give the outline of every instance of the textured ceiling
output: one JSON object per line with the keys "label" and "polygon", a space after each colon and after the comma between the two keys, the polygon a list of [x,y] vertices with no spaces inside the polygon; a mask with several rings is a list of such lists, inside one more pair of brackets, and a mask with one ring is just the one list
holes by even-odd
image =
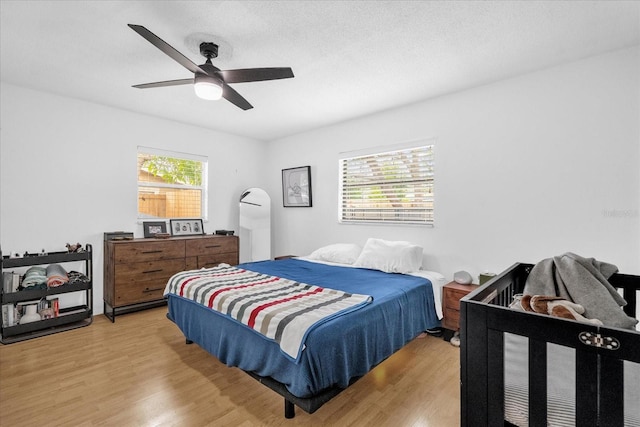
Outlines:
{"label": "textured ceiling", "polygon": [[[589,1],[468,1],[82,1],[0,1],[0,78],[4,82],[258,139],[270,140],[491,82],[603,52],[640,44],[640,2]],[[196,98],[191,86],[138,90],[130,86],[134,84],[193,77],[190,73],[126,26],[130,23],[145,26],[197,64],[205,62],[196,49],[200,41],[214,41],[221,46],[220,56],[213,64],[222,69],[291,66],[295,79],[235,84],[235,88],[255,107],[245,112],[225,101],[206,101]]]}

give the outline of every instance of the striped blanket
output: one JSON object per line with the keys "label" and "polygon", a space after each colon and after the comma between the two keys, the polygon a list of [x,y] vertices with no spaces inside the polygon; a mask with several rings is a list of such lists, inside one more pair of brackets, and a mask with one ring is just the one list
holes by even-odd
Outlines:
{"label": "striped blanket", "polygon": [[192,300],[229,317],[245,325],[266,337],[278,343],[282,351],[292,359],[297,361],[304,348],[304,341],[308,333],[315,327],[324,322],[362,307],[371,302],[373,297],[367,295],[351,294],[341,291],[324,288],[221,264],[214,268],[181,272],[170,278],[165,289],[165,295],[170,293]]}

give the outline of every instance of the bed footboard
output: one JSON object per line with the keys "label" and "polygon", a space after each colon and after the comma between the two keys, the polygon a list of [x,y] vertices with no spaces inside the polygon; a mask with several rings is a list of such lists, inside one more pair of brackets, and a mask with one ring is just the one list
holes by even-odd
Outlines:
{"label": "bed footboard", "polygon": [[[528,422],[530,426],[546,426],[548,422],[547,354],[550,343],[573,349],[575,356],[575,412],[572,416],[576,425],[625,425],[625,401],[622,387],[626,362],[640,363],[640,332],[603,327],[532,313],[513,310],[508,307],[516,293],[521,293],[532,265],[517,263],[478,289],[461,300],[460,320],[461,336],[461,426],[490,426],[507,425],[505,414],[505,332],[526,337],[528,342],[528,365],[524,372],[528,371]],[[618,274],[611,278],[610,283],[621,289],[628,304],[625,310],[629,315],[636,316],[636,293],[640,288],[640,277]]]}

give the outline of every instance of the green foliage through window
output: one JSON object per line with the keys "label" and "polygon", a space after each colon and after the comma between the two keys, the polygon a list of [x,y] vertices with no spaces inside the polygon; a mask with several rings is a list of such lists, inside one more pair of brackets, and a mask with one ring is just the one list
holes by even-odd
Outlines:
{"label": "green foliage through window", "polygon": [[162,178],[164,182],[172,184],[179,183],[195,186],[201,185],[202,181],[202,163],[197,161],[163,156],[149,155],[142,163],[141,168],[147,171],[154,176]]}
{"label": "green foliage through window", "polygon": [[161,219],[166,218],[201,218],[206,219],[207,181],[206,183],[208,161],[205,157],[164,151],[139,147],[137,157],[138,195],[138,217],[142,219],[153,218]]}

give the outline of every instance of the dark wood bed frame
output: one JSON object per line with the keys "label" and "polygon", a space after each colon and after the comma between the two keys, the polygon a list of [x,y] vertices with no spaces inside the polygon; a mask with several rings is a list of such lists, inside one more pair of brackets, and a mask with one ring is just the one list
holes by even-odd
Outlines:
{"label": "dark wood bed frame", "polygon": [[[575,348],[576,380],[575,386],[576,406],[575,421],[578,426],[605,425],[622,426],[624,412],[623,401],[623,361],[640,362],[640,332],[617,328],[599,327],[589,324],[532,313],[518,311],[508,308],[514,295],[523,291],[526,279],[533,265],[517,263],[461,300],[460,314],[461,342],[461,426],[489,426],[510,425],[504,418],[504,332],[529,337],[529,426],[547,426],[547,380],[546,351],[548,342]],[[608,280],[614,287],[621,289],[628,304],[624,309],[629,316],[636,317],[636,291],[640,289],[640,276],[616,274]],[[612,350],[603,345],[612,340],[617,341],[617,349]],[[585,344],[585,333],[593,334],[592,344]]]}

